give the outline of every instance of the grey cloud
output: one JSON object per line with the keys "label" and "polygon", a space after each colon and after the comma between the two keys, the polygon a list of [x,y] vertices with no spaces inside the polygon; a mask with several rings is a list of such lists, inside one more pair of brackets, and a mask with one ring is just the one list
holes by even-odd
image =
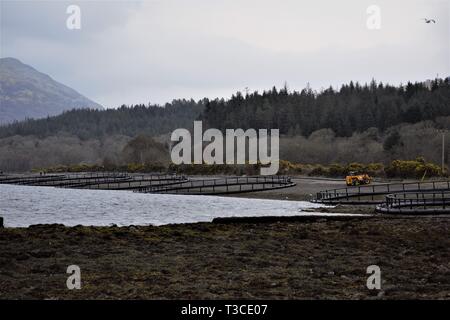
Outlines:
{"label": "grey cloud", "polygon": [[[139,9],[141,3],[138,1],[70,1],[63,0],[59,1],[26,1],[2,0],[0,3],[2,13],[1,20],[1,27],[6,40],[12,42],[18,38],[22,37],[26,38],[49,39],[56,41],[74,41],[74,38],[80,40],[93,34],[102,32],[113,25],[117,26],[126,23],[134,11]],[[66,28],[66,21],[68,17],[66,10],[69,5],[79,5],[82,15],[82,27],[87,31],[75,33]],[[73,37],[75,35],[80,37]]]}
{"label": "grey cloud", "polygon": [[[81,2],[83,19],[81,32],[71,32],[65,29],[65,4],[46,2],[42,7],[25,3],[2,5],[4,16],[9,17],[0,25],[8,41],[3,41],[2,55],[12,55],[50,75],[102,104],[111,107],[126,103],[164,102],[176,98],[228,96],[235,91],[248,87],[252,90],[268,89],[274,85],[281,86],[286,80],[292,89],[301,89],[308,81],[315,88],[335,86],[351,80],[369,81],[373,78],[395,84],[434,77],[437,73],[450,75],[450,63],[448,2],[444,1],[380,1],[383,22],[381,31],[368,31],[365,27],[365,9],[372,1],[345,1],[326,7],[327,2],[293,1],[147,1],[130,3],[123,1]],[[433,26],[421,22],[422,14],[437,17],[439,23]],[[275,18],[269,19],[272,10]]]}

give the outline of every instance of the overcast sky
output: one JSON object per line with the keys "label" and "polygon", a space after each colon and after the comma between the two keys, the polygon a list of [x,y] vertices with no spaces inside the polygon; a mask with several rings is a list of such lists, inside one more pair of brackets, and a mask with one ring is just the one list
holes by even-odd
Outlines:
{"label": "overcast sky", "polygon": [[[1,29],[0,56],[17,58],[107,107],[138,103],[164,103],[176,98],[230,97],[236,91],[269,89],[273,86],[281,87],[286,81],[291,90],[301,90],[308,83],[317,90],[330,85],[336,86],[351,81],[369,82],[372,78],[393,84],[422,80],[450,75],[450,0],[344,0],[340,1],[308,0],[231,0],[97,1],[1,1]],[[69,30],[66,26],[67,8],[71,3],[81,7],[81,30]],[[366,11],[370,5],[378,5],[381,10],[381,29],[369,30],[366,24],[369,15]],[[423,22],[425,17],[436,19],[436,24]]]}

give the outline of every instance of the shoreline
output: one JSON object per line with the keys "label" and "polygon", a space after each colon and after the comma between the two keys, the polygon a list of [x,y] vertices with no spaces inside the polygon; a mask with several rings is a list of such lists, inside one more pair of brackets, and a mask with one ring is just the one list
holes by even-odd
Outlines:
{"label": "shoreline", "polygon": [[[351,216],[281,216],[217,218],[211,222],[168,224],[157,226],[79,226],[68,227],[58,224],[40,224],[22,228],[0,228],[0,299],[446,299],[450,299],[450,216],[391,216],[374,214],[374,206],[339,205],[312,209],[303,212],[345,213]],[[254,199],[293,200],[303,201],[317,190],[342,185],[342,181],[325,181],[316,179],[301,183],[292,188],[234,195]],[[382,290],[370,290],[366,288],[367,266],[378,265],[382,273]],[[67,267],[75,264],[81,268],[81,290],[70,290],[66,288]]]}

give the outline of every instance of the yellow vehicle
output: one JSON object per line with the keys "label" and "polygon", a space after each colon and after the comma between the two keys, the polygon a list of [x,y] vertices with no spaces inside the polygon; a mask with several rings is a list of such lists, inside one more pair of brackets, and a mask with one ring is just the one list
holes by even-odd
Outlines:
{"label": "yellow vehicle", "polygon": [[372,179],[368,174],[357,174],[354,172],[350,172],[349,175],[346,176],[346,182],[347,186],[354,186],[370,184]]}

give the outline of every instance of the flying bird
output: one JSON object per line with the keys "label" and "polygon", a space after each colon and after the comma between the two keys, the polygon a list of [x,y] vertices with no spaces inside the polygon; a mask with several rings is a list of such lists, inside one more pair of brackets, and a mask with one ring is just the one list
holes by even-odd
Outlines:
{"label": "flying bird", "polygon": [[422,18],[425,20],[425,23],[430,23],[431,22],[435,23],[437,22],[433,19]]}

